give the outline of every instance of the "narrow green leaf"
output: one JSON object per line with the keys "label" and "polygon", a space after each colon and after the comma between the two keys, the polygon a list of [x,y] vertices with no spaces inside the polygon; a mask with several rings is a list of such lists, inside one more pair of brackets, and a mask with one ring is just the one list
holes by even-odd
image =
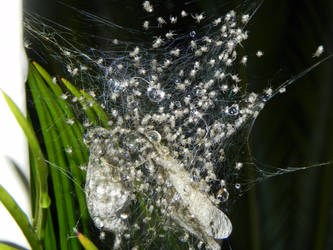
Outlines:
{"label": "narrow green leaf", "polygon": [[61,78],[62,83],[63,83],[72,94],[79,99],[81,105],[88,118],[88,119],[92,124],[96,125],[97,118],[95,114],[91,108],[90,109],[89,105],[84,99],[80,92],[80,91],[77,90],[74,85],[73,86],[70,82],[63,78]]}
{"label": "narrow green leaf", "polygon": [[[108,117],[107,115],[100,105],[96,102],[94,98],[83,90],[77,90],[75,86],[71,84],[68,80],[67,80],[63,78],[61,80],[64,84],[70,91],[73,95],[80,99],[82,99],[83,96],[85,100],[85,101],[80,100],[80,102],[86,113],[90,122],[96,123],[98,118],[101,122],[104,127],[108,127],[107,123],[108,121]],[[96,115],[91,111],[95,111]],[[92,108],[90,106],[91,104]]]}
{"label": "narrow green leaf", "polygon": [[[58,237],[59,245],[57,244],[53,223],[53,218],[50,209],[48,209],[47,217],[46,217],[44,245],[45,250],[56,250],[58,245],[62,249],[67,250],[67,223],[66,210],[63,197],[62,187],[60,179],[58,170],[51,167],[50,170],[53,188],[55,199],[55,203],[57,211],[57,215],[59,232]],[[42,131],[43,139],[46,150],[47,155],[49,160],[53,162],[54,152],[54,144],[51,137],[53,130],[48,118],[49,117],[49,113],[46,107],[42,104],[38,90],[35,88],[36,84],[34,84],[35,80],[34,75],[36,72],[30,70],[28,80],[29,85],[30,89],[32,95]],[[34,169],[33,160],[30,165],[32,172]],[[33,178],[30,183],[34,183]]]}
{"label": "narrow green leaf", "polygon": [[[45,102],[50,109],[51,114],[60,114],[63,115],[58,117],[62,119],[63,123],[67,123],[70,133],[74,133],[76,135],[72,138],[81,138],[84,131],[81,125],[77,120],[73,110],[63,98],[62,99],[63,92],[58,84],[52,82],[51,76],[39,65],[35,62],[33,62],[34,67],[31,67],[31,72],[33,73],[36,80],[35,82],[39,89],[41,95],[45,97]],[[84,154],[80,154],[86,147],[81,140],[75,140],[75,143],[78,143],[80,147],[79,155],[80,161],[84,160]],[[52,91],[47,88],[42,79],[41,76],[43,77],[45,81]],[[73,122],[73,124],[69,124],[69,120]]]}
{"label": "narrow green leaf", "polygon": [[47,212],[46,220],[45,225],[45,230],[44,245],[44,249],[47,250],[57,250],[57,241],[54,230],[55,228],[53,222],[53,218],[51,213],[51,209],[49,208]]}
{"label": "narrow green leaf", "polygon": [[37,138],[32,127],[9,96],[8,96],[2,91],[5,99],[9,107],[23,130],[28,142],[32,152],[36,160],[37,182],[38,189],[36,191],[36,198],[39,204],[39,205],[35,207],[34,227],[35,227],[38,234],[38,238],[41,239],[43,238],[43,225],[44,213],[43,208],[49,207],[51,201],[48,195],[48,188],[47,183],[48,169],[42,152]]}
{"label": "narrow green leaf", "polygon": [[81,244],[84,248],[86,250],[98,250],[98,249],[91,240],[81,233],[74,229],[75,232]]}
{"label": "narrow green leaf", "polygon": [[73,125],[73,128],[75,128],[74,132],[76,132],[76,130],[80,130],[77,133],[83,134],[83,129],[80,123],[78,122],[76,120],[75,114],[68,104],[66,100],[63,98],[65,94],[59,85],[55,82],[54,83],[52,78],[42,66],[35,62],[32,62],[33,65],[45,81],[50,88],[51,88],[53,93],[57,96],[57,101],[62,109],[65,113],[67,118],[71,119],[76,121]]}
{"label": "narrow green leaf", "polygon": [[[74,206],[74,201],[71,192],[72,188],[68,179],[67,176],[62,175],[62,173],[67,171],[65,160],[63,158],[62,148],[58,139],[57,133],[55,129],[47,130],[50,126],[52,124],[52,120],[50,115],[47,111],[46,107],[43,107],[44,113],[46,115],[45,119],[43,123],[42,132],[45,143],[48,159],[52,164],[56,164],[57,168],[51,165],[50,170],[56,206],[59,229],[58,231],[59,233],[60,249],[68,250],[68,241],[67,237],[69,233],[70,228],[69,224],[74,217],[75,216],[73,212]],[[70,215],[71,219],[68,218]]]}
{"label": "narrow green leaf", "polygon": [[97,103],[95,99],[84,91],[82,90],[80,90],[80,91],[84,97],[85,97],[88,102],[92,104],[92,107],[96,114],[98,118],[101,122],[104,127],[109,127],[107,123],[108,121],[109,120],[107,115],[100,105]]}
{"label": "narrow green leaf", "polygon": [[3,187],[4,186],[0,185],[0,200],[12,216],[19,226],[29,243],[32,248],[38,250],[38,249],[42,249],[40,245],[40,243],[36,233],[35,233],[33,228],[29,222],[28,218],[24,212],[23,212],[15,201],[10,195]]}
{"label": "narrow green leaf", "polygon": [[14,247],[4,243],[0,243],[0,249],[3,250],[18,250],[19,248]]}
{"label": "narrow green leaf", "polygon": [[[59,232],[60,248],[65,250],[68,249],[78,249],[78,243],[72,242],[71,246],[69,246],[68,236],[76,222],[74,213],[75,209],[73,198],[71,194],[72,190],[68,177],[61,174],[67,172],[67,165],[63,151],[63,147],[59,138],[59,132],[56,126],[54,126],[55,121],[52,117],[50,109],[54,109],[55,104],[50,107],[51,104],[47,105],[47,101],[50,102],[54,97],[48,93],[43,81],[39,76],[37,71],[35,71],[33,67],[31,67],[30,76],[28,80],[29,85],[35,105],[42,131],[43,139],[48,157],[48,160],[53,164],[57,166],[57,168],[51,166],[50,170],[55,198],[59,228]],[[61,118],[61,114],[58,115],[57,120]],[[40,96],[44,97],[42,102]]]}

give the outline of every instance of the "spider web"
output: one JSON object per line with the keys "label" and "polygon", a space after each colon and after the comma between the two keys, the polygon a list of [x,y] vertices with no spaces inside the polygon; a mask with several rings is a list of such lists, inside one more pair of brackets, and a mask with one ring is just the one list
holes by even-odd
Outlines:
{"label": "spider web", "polygon": [[[199,190],[205,194],[212,207],[216,207],[227,213],[232,203],[248,190],[252,184],[270,177],[308,168],[271,169],[259,167],[255,168],[256,178],[248,180],[244,175],[244,168],[254,168],[255,164],[246,148],[250,131],[257,116],[267,101],[279,93],[283,93],[286,87],[321,63],[324,59],[281,85],[275,89],[268,88],[259,93],[248,93],[246,82],[242,78],[246,69],[247,60],[251,60],[242,47],[249,35],[245,29],[258,8],[258,4],[250,5],[246,2],[234,11],[210,14],[199,9],[195,1],[189,2],[173,13],[169,13],[163,9],[164,5],[160,1],[152,2],[154,10],[143,8],[141,1],[137,7],[133,27],[124,26],[73,7],[74,13],[78,13],[89,26],[93,25],[104,32],[95,35],[75,31],[43,17],[26,13],[25,28],[27,35],[27,46],[36,52],[36,47],[45,49],[46,53],[40,56],[53,65],[58,75],[65,76],[96,99],[110,117],[112,141],[104,141],[105,130],[94,130],[93,125],[85,122],[88,133],[88,144],[92,153],[95,147],[111,143],[115,145],[106,154],[110,158],[99,164],[89,163],[88,168],[95,169],[104,164],[115,166],[116,170],[110,176],[126,177],[126,187],[112,187],[150,197],[144,200],[146,206],[155,208],[159,211],[143,218],[143,226],[147,232],[151,226],[144,221],[156,220],[162,215],[164,219],[164,231],[173,230],[177,232],[185,232],[182,241],[197,247],[204,242],[208,248],[219,249],[212,241],[220,237],[206,233],[212,226],[201,225],[202,229],[195,229],[196,224],[192,224],[187,219],[172,219],[185,216],[186,212],[171,208],[165,212],[176,195],[180,193],[175,182],[170,184],[171,175],[166,162],[172,162],[185,172],[196,186],[192,192]],[[120,221],[117,229],[107,228],[97,211],[93,220],[99,229],[114,232],[119,235],[115,244],[123,238],[128,239],[136,232],[125,226],[119,218],[111,220],[112,224]],[[78,116],[83,123],[86,119],[84,112],[76,105],[77,99],[68,95],[63,98],[71,101]],[[127,217],[129,195],[118,205],[123,217]],[[157,186],[162,188],[169,184],[174,187],[167,192],[159,191],[149,194],[148,190]],[[186,207],[201,205],[200,201],[196,200],[190,205],[179,202],[174,207]],[[97,151],[89,157],[95,161],[101,157]],[[162,172],[152,170],[152,165],[162,167]],[[133,211],[140,204],[136,202],[129,208]],[[139,223],[130,219],[130,228]],[[200,241],[189,238],[188,233],[197,237]],[[90,201],[94,204],[100,200],[95,197]],[[160,175],[162,180],[161,184],[156,183]],[[134,174],[129,170],[136,165]],[[85,192],[97,192],[94,188]],[[165,206],[156,204],[166,202]],[[116,157],[119,162],[111,161]],[[262,56],[257,51],[257,57]]]}

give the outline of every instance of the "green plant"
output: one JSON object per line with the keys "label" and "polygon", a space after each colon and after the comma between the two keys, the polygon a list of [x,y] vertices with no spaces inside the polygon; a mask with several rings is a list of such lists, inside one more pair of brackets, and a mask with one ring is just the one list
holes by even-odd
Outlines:
{"label": "green plant", "polygon": [[[77,226],[77,222],[80,218],[80,227],[85,235],[89,235],[88,224],[88,218],[83,188],[84,173],[80,168],[87,161],[88,153],[82,141],[75,139],[83,137],[83,129],[81,124],[77,122],[72,109],[61,97],[63,91],[60,86],[54,83],[48,73],[36,63],[30,65],[28,84],[36,110],[43,139],[43,145],[39,143],[29,119],[25,118],[8,96],[3,93],[8,104],[25,133],[29,142],[30,154],[31,187],[33,214],[33,224],[31,225],[25,215],[2,187],[0,198],[20,226],[33,249],[74,249],[80,249],[78,238],[84,238],[82,234],[77,238],[74,230]],[[97,119],[102,121],[103,115],[99,107],[95,106],[86,110],[93,122]],[[73,93],[80,93],[77,89],[68,82],[63,80]],[[57,217],[52,216],[51,205],[56,212]],[[81,91],[85,97],[89,99],[89,95]],[[67,119],[75,123],[66,123]],[[75,189],[75,197],[71,194]],[[48,188],[48,178],[51,186]],[[54,232],[57,227],[59,232]],[[53,203],[48,196],[52,197]],[[75,213],[78,208],[79,214]],[[44,157],[45,153],[48,160]]]}

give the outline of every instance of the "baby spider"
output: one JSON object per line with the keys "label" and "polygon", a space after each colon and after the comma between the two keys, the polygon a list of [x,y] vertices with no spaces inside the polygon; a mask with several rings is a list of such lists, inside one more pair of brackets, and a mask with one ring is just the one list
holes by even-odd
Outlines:
{"label": "baby spider", "polygon": [[185,17],[189,15],[188,14],[186,11],[182,10],[181,13],[181,17]]}
{"label": "baby spider", "polygon": [[149,29],[149,21],[144,21],[143,26],[144,29],[147,30]]}
{"label": "baby spider", "polygon": [[161,46],[164,41],[163,40],[161,37],[156,37],[156,38],[153,43],[152,47],[155,48],[157,48]]}
{"label": "baby spider", "polygon": [[318,46],[318,47],[316,51],[313,55],[313,57],[317,57],[322,56],[320,55],[324,52],[324,48],[323,45],[322,45]]}
{"label": "baby spider", "polygon": [[171,24],[173,24],[177,23],[177,17],[170,16],[170,20]]}
{"label": "baby spider", "polygon": [[143,4],[143,6],[144,10],[150,13],[153,12],[153,7],[149,1],[145,1]]}
{"label": "baby spider", "polygon": [[159,28],[160,27],[164,24],[166,24],[166,22],[162,17],[158,17],[157,20]]}
{"label": "baby spider", "polygon": [[172,39],[176,34],[175,35],[174,31],[169,31],[169,32],[165,34],[166,38],[168,39]]}
{"label": "baby spider", "polygon": [[192,14],[192,17],[197,21],[195,22],[200,23],[205,17],[204,13],[199,13],[201,14],[196,14],[193,16]]}

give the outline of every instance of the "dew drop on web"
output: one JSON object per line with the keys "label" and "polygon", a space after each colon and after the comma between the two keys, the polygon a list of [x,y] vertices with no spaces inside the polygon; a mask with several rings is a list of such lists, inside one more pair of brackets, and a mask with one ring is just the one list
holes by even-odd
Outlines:
{"label": "dew drop on web", "polygon": [[235,116],[239,114],[239,105],[235,104],[231,106],[226,108],[226,114],[233,116]]}
{"label": "dew drop on web", "polygon": [[150,101],[155,102],[160,102],[164,100],[165,96],[165,92],[155,87],[149,87],[147,91],[147,95],[150,100]]}
{"label": "dew drop on web", "polygon": [[153,130],[153,131],[146,132],[148,133],[146,134],[149,140],[154,143],[159,143],[161,140],[161,136],[157,131]]}

